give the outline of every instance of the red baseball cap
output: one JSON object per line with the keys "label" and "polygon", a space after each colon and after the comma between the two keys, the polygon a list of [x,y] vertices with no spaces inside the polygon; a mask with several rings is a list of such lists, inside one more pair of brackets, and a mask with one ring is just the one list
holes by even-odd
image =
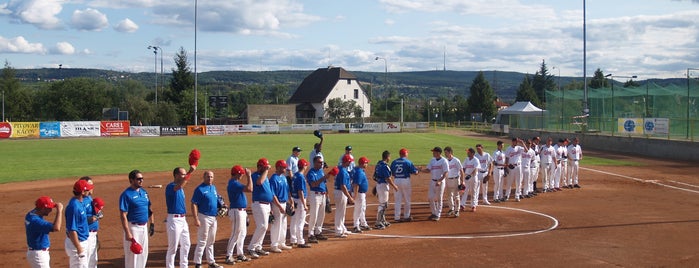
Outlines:
{"label": "red baseball cap", "polygon": [[78,180],[74,185],[73,190],[76,192],[81,192],[91,190],[95,187],[91,184],[90,184],[85,180]]}
{"label": "red baseball cap", "polygon": [[236,165],[231,168],[231,175],[236,175],[241,174],[239,175],[245,174],[245,170],[242,166],[238,165]]}
{"label": "red baseball cap", "polygon": [[363,156],[361,157],[360,157],[358,161],[360,165],[367,163],[369,163],[369,159]]}
{"label": "red baseball cap", "polygon": [[345,154],[342,159],[343,163],[346,162],[350,162],[354,161],[353,157],[349,154]]}
{"label": "red baseball cap", "polygon": [[98,197],[93,199],[93,206],[96,213],[99,213],[103,208],[105,204],[105,202],[100,198]]}
{"label": "red baseball cap", "polygon": [[286,168],[288,166],[285,160],[278,160],[277,162],[276,160],[275,167],[280,168]]}
{"label": "red baseball cap", "polygon": [[298,166],[301,167],[306,167],[310,165],[310,164],[307,160],[303,159],[300,159],[298,162]]}
{"label": "red baseball cap", "polygon": [[409,151],[405,148],[401,148],[403,149],[400,149],[399,154],[402,155],[407,155]]}
{"label": "red baseball cap", "polygon": [[38,198],[35,203],[36,208],[51,208],[51,209],[56,207],[56,205],[52,199],[50,197],[46,196],[42,196]]}
{"label": "red baseball cap", "polygon": [[263,166],[267,166],[269,165],[269,161],[265,158],[260,158],[257,163],[257,165],[258,167]]}

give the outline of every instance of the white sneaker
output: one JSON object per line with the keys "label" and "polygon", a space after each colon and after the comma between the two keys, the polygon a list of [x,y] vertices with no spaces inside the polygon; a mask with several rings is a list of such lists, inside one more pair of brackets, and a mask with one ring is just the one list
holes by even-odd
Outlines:
{"label": "white sneaker", "polygon": [[483,202],[484,205],[491,205],[491,203],[489,201],[485,200]]}
{"label": "white sneaker", "polygon": [[279,245],[279,248],[283,250],[291,250],[292,248],[293,247],[284,244],[280,244],[282,245]]}
{"label": "white sneaker", "polygon": [[282,250],[276,247],[272,247],[270,250],[270,252],[275,253],[281,253],[282,251]]}

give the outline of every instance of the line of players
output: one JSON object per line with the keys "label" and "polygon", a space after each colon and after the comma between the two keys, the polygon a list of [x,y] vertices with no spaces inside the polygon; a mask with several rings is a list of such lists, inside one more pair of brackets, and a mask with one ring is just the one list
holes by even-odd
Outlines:
{"label": "line of players", "polygon": [[[325,161],[321,152],[322,140],[315,145],[310,157],[313,161],[313,167],[304,159],[299,159],[300,148],[294,146],[290,158],[276,162],[274,173],[268,178],[271,167],[265,158],[259,159],[255,173],[240,166],[233,166],[227,189],[230,205],[227,213],[232,223],[232,232],[229,240],[225,262],[229,264],[250,260],[245,253],[252,258],[268,255],[269,251],[262,250],[262,242],[270,224],[270,251],[277,253],[297,247],[310,248],[309,244],[328,239],[322,233],[322,225],[328,207],[328,179],[335,177],[333,186],[336,206],[334,231],[337,238],[346,238],[350,233],[344,225],[345,205],[355,203],[353,233],[373,229],[366,223],[366,195],[369,185],[365,171],[370,160],[362,156],[355,168],[350,146],[346,147],[337,167],[324,174]],[[469,194],[471,198],[471,211],[476,211],[480,189],[483,194],[483,203],[489,205],[487,176],[494,179],[494,202],[503,202],[509,199],[513,182],[516,201],[533,196],[538,192],[560,191],[561,187],[578,188],[578,164],[583,155],[576,137],[570,145],[562,138],[556,146],[549,137],[545,146],[539,146],[539,137],[524,142],[516,138],[512,139],[512,145],[503,152],[503,142],[499,141],[492,158],[480,144],[467,150],[467,155],[462,164],[453,154],[452,148],[445,146],[443,158],[441,147],[435,147],[432,151],[434,157],[423,171],[431,173],[431,181],[428,196],[432,213],[429,219],[438,221],[441,216],[443,193],[447,189],[450,210],[446,215],[456,217],[467,207]],[[91,197],[93,186],[90,177],[83,177],[74,184],[74,196],[66,209],[66,222],[67,236],[65,247],[72,267],[95,267],[97,260],[97,233],[103,200],[96,204]],[[145,267],[148,254],[148,237],[154,234],[154,222],[147,193],[142,187],[143,177],[140,171],[134,170],[129,175],[130,185],[119,198],[124,239],[125,267]],[[407,159],[408,149],[400,149],[400,157],[389,165],[390,153],[385,150],[375,167],[374,178],[379,204],[375,229],[383,229],[391,225],[386,219],[390,188],[395,190],[395,222],[412,222],[410,176],[419,170]],[[166,187],[168,248],[165,267],[174,267],[176,253],[179,245],[180,267],[187,267],[190,244],[183,189],[196,166],[191,166],[188,172],[178,167],[173,172],[174,181]],[[195,191],[192,201],[195,223],[199,228],[194,260],[196,267],[200,267],[205,254],[209,267],[219,267],[213,255],[213,245],[217,227],[216,215],[220,216],[220,198],[213,183],[213,172],[206,171],[202,182]],[[48,232],[60,230],[63,206],[47,197],[41,197],[36,202],[36,208],[28,213],[25,219],[28,244],[27,259],[31,267],[50,267]],[[245,251],[243,246],[247,230],[247,203],[246,192],[252,192],[252,213],[255,220],[255,231]],[[291,245],[286,245],[287,215],[287,202],[294,211],[289,228]],[[55,207],[57,211],[53,224],[43,219]],[[143,247],[143,252],[137,254],[130,249],[134,242]],[[543,177],[544,186],[537,191],[536,182],[540,173]],[[308,223],[308,240],[304,239],[302,227]]]}

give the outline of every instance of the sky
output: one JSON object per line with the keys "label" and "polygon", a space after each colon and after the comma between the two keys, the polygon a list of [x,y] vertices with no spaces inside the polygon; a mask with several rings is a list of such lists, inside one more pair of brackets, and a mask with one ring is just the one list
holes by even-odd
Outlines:
{"label": "sky", "polygon": [[[559,0],[201,0],[0,0],[0,58],[14,68],[89,68],[133,72],[159,72],[162,55],[164,71],[169,73],[175,66],[172,58],[181,47],[186,51],[193,71],[195,53],[197,72],[234,70],[257,71],[288,70],[313,70],[330,66],[342,67],[349,71],[393,72],[439,70],[476,71],[512,71],[532,74],[539,70],[542,60],[546,62],[550,74],[583,77],[583,1]],[[596,69],[621,77],[636,75],[638,79],[686,77],[688,68],[699,68],[699,0],[588,0],[585,5],[586,15],[587,75],[591,77]],[[689,75],[699,77],[699,70],[691,70]],[[157,54],[149,46],[158,47]]]}

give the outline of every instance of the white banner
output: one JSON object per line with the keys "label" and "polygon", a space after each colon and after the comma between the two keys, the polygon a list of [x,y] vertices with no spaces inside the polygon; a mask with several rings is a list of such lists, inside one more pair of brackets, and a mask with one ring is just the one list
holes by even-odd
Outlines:
{"label": "white banner", "polygon": [[418,129],[423,128],[429,128],[429,123],[427,122],[417,122],[416,125],[417,123],[417,127]]}
{"label": "white banner", "polygon": [[413,129],[417,128],[417,123],[415,122],[404,122],[403,126],[402,127],[406,129]]}
{"label": "white banner", "polygon": [[644,121],[644,133],[650,135],[658,134],[659,135],[665,135],[669,134],[669,123],[670,123],[668,118],[645,118]]}
{"label": "white banner", "polygon": [[401,131],[400,124],[399,122],[387,122],[382,124],[382,132],[387,133],[392,133],[399,132]]}
{"label": "white banner", "polygon": [[140,137],[155,137],[160,136],[160,126],[130,126],[130,131],[129,136]]}
{"label": "white banner", "polygon": [[60,123],[60,129],[61,137],[100,137],[100,121],[64,121]]}
{"label": "white banner", "polygon": [[225,133],[225,126],[223,125],[207,125],[207,130],[206,135],[218,136],[226,134]]}

